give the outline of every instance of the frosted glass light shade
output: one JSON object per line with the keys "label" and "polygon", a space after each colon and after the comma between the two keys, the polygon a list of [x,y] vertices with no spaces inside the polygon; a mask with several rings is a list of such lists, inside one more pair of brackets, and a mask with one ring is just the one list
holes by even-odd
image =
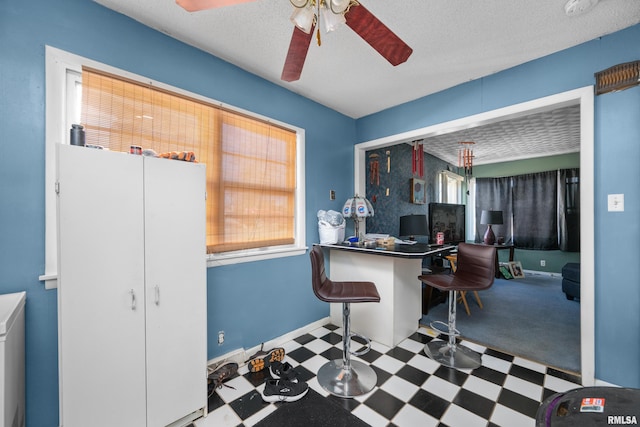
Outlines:
{"label": "frosted glass light shade", "polygon": [[313,22],[315,17],[315,13],[311,7],[304,7],[302,8],[295,8],[290,18],[291,21],[301,30],[308,34],[312,30]]}

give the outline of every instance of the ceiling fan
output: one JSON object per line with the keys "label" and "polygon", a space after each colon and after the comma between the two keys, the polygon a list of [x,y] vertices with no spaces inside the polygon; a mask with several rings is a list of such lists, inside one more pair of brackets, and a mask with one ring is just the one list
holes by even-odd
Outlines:
{"label": "ceiling fan", "polygon": [[[361,4],[355,0],[289,0],[295,9],[291,19],[296,25],[293,30],[292,36],[281,77],[285,81],[290,82],[299,80],[315,28],[319,23],[322,15],[326,31],[333,31],[338,23],[345,23],[390,63],[396,66],[406,61],[413,52],[411,48]],[[178,5],[191,12],[255,1],[256,0],[175,0]],[[320,30],[318,29],[317,38],[320,46]]]}

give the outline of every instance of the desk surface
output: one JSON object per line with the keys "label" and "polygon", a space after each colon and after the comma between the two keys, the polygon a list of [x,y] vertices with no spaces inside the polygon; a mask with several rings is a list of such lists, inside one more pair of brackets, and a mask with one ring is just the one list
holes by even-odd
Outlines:
{"label": "desk surface", "polygon": [[417,243],[412,245],[408,244],[396,244],[391,248],[382,247],[378,248],[368,248],[358,247],[340,244],[321,244],[320,246],[325,248],[332,249],[369,253],[377,255],[408,258],[421,258],[426,256],[433,255],[454,250],[457,246],[449,245],[432,245]]}

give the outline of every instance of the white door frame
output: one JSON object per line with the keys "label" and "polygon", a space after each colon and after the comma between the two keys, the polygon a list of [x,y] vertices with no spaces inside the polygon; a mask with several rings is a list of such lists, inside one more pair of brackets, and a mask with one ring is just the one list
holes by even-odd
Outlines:
{"label": "white door frame", "polygon": [[581,249],[580,255],[581,267],[581,298],[580,302],[581,316],[581,367],[582,385],[587,386],[595,385],[595,302],[594,291],[595,285],[594,262],[594,106],[593,85],[494,110],[406,132],[356,144],[354,148],[354,194],[366,194],[366,151],[407,142],[428,137],[515,118],[572,105],[580,105],[580,163],[581,175],[580,205]]}

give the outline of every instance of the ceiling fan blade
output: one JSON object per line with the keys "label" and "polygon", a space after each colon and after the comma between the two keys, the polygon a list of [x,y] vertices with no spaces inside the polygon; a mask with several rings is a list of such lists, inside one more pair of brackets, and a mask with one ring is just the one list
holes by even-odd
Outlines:
{"label": "ceiling fan blade", "polygon": [[310,32],[308,34],[296,27],[294,28],[289,48],[282,73],[281,80],[289,82],[295,81],[299,79],[301,74],[314,31],[315,25],[313,25]]}
{"label": "ceiling fan blade", "polygon": [[176,0],[176,3],[187,11],[192,12],[204,10],[214,8],[229,6],[242,3],[256,1],[254,0]]}
{"label": "ceiling fan blade", "polygon": [[359,4],[350,8],[348,12],[345,14],[346,24],[377,51],[394,66],[396,66],[406,61],[413,52],[411,48],[361,4]]}

